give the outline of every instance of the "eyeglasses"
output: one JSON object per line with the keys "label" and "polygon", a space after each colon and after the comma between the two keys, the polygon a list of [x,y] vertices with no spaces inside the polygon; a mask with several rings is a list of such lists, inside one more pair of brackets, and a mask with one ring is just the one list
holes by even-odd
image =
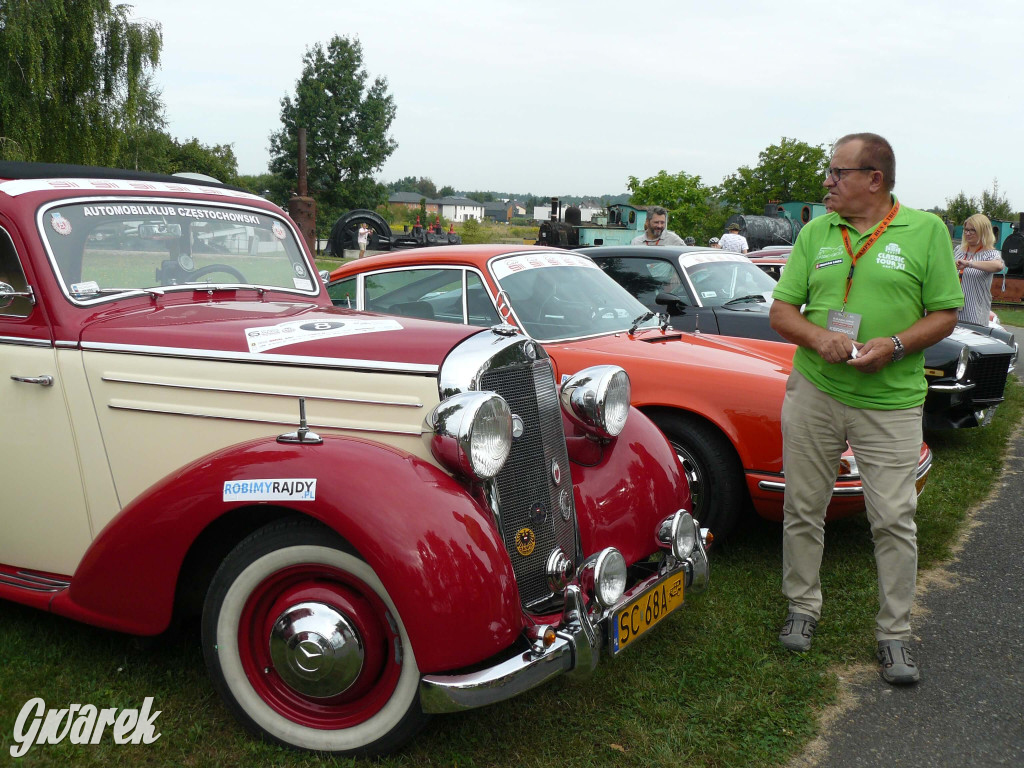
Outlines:
{"label": "eyeglasses", "polygon": [[963,232],[966,234],[975,234],[976,230],[972,228],[968,228],[964,227]]}
{"label": "eyeglasses", "polygon": [[843,173],[853,171],[873,171],[878,170],[871,167],[847,168],[838,168],[830,167],[825,170],[825,179],[828,180],[830,178],[837,184],[841,182]]}

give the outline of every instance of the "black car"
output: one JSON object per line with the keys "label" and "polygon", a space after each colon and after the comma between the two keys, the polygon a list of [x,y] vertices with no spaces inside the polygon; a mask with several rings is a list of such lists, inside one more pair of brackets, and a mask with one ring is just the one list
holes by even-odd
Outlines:
{"label": "black car", "polygon": [[[688,247],[605,246],[581,249],[652,311],[667,312],[672,326],[678,330],[784,341],[769,325],[771,294],[789,252],[774,250],[770,253],[742,255],[719,249]],[[1016,360],[1017,346],[1013,335],[1003,329],[959,324],[951,335],[925,350],[925,371],[929,388],[925,404],[924,426],[930,429],[978,427],[990,421],[996,405],[1003,400],[1006,380]]]}

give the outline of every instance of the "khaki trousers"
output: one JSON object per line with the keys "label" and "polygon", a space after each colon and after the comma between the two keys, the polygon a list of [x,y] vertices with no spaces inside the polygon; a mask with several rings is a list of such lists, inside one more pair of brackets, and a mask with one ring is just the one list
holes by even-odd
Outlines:
{"label": "khaki trousers", "polygon": [[826,395],[794,369],[789,378],[782,411],[783,457],[786,486],[784,504],[783,545],[783,593],[789,602],[789,611],[820,618],[822,602],[820,571],[824,541],[824,519],[842,454],[848,441],[853,450],[862,480],[877,569],[880,607],[876,619],[876,640],[910,639],[910,616],[916,585],[917,555],[915,514],[917,498],[915,484],[922,440],[922,406],[903,410],[873,410],[849,407]]}

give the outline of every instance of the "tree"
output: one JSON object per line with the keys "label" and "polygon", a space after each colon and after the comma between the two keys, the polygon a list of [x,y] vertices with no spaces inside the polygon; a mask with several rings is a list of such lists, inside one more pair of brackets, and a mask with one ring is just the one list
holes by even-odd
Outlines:
{"label": "tree", "polygon": [[129,21],[131,5],[112,6],[110,0],[4,0],[0,5],[0,137],[16,141],[19,158],[25,160],[110,165],[117,162],[127,138],[144,129],[162,126],[158,93],[154,92],[148,73],[158,65],[163,41],[159,25]]}
{"label": "tree", "polygon": [[1015,213],[1009,201],[1005,195],[999,195],[998,179],[993,179],[992,190],[983,190],[981,198],[980,209],[991,220],[998,220],[1009,221],[1015,219]]}
{"label": "tree", "polygon": [[384,187],[373,180],[373,175],[396,149],[397,143],[387,134],[397,111],[385,79],[378,77],[369,85],[367,72],[362,68],[362,49],[359,40],[335,35],[325,48],[318,43],[304,55],[302,75],[296,84],[296,95],[281,98],[282,129],[270,135],[271,160],[270,169],[295,185],[298,178],[298,128],[306,130],[308,189],[318,206],[318,229],[327,230],[344,211],[353,208],[373,208],[387,201]]}
{"label": "tree", "polygon": [[442,198],[447,197],[451,197],[455,195],[455,191],[452,186],[446,185],[441,188],[438,192],[438,196]]}
{"label": "tree", "polygon": [[437,196],[437,189],[433,181],[426,177],[418,177],[408,176],[386,186],[390,192],[415,192],[430,198]]}
{"label": "tree", "polygon": [[979,205],[977,199],[972,197],[970,198],[961,190],[958,195],[952,199],[946,198],[946,215],[949,220],[955,224],[961,224],[970,216],[979,211]]}
{"label": "tree", "polygon": [[718,190],[723,203],[734,213],[761,214],[770,201],[793,201],[816,202],[821,200],[824,194],[822,183],[824,172],[828,162],[828,149],[823,145],[813,146],[801,141],[783,137],[780,144],[767,147],[759,153],[759,161],[756,167],[741,166],[736,173],[726,177]]}
{"label": "tree", "polygon": [[991,220],[997,220],[1010,221],[1015,219],[1015,213],[1008,199],[999,192],[998,180],[994,178],[991,190],[983,190],[980,198],[974,197],[969,197],[962,191],[952,199],[946,198],[946,215],[951,222],[957,225],[961,224],[970,216],[979,212],[983,213]]}
{"label": "tree", "polygon": [[719,234],[724,218],[717,211],[712,202],[712,191],[701,183],[701,176],[692,176],[684,172],[672,175],[663,170],[641,182],[634,176],[629,177],[627,186],[631,193],[630,203],[637,206],[658,205],[665,207],[669,213],[669,229],[683,237],[691,235],[700,240],[710,237],[710,233]]}

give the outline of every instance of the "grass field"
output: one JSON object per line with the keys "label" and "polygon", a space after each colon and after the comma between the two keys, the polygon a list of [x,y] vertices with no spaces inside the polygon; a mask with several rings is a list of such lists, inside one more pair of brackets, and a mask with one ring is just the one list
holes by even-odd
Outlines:
{"label": "grass field", "polygon": [[[801,749],[818,731],[817,713],[836,701],[841,669],[873,661],[873,617],[876,607],[874,567],[866,521],[855,519],[829,525],[823,577],[828,609],[812,652],[798,656],[781,651],[774,637],[785,606],[780,594],[780,526],[755,521],[733,542],[713,553],[712,583],[707,593],[693,599],[630,651],[601,665],[590,681],[558,680],[539,690],[488,709],[437,717],[403,753],[378,763],[382,766],[778,766]],[[194,626],[157,639],[137,639],[92,628],[4,602],[0,608],[0,750],[7,756],[18,711],[32,697],[42,697],[51,708],[85,702],[99,707],[140,707],[145,697],[153,696],[160,738],[152,745],[117,746],[108,737],[93,747],[62,743],[34,747],[21,764],[33,766],[263,766],[372,765],[363,761],[328,761],[254,741],[236,725],[208,684]],[[988,494],[998,476],[1007,440],[1024,409],[1022,387],[1015,382],[992,424],[987,428],[927,434],[936,462],[919,507],[921,569],[938,568],[958,539],[969,509]]]}

